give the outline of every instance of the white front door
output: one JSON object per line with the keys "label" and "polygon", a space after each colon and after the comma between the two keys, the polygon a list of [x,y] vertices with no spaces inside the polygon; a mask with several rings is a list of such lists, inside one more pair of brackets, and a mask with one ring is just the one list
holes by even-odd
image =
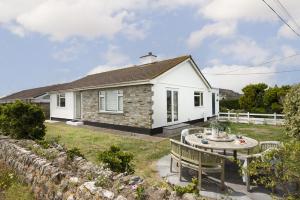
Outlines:
{"label": "white front door", "polygon": [[76,119],[81,119],[81,94],[80,92],[76,92],[75,95],[75,115]]}
{"label": "white front door", "polygon": [[167,123],[176,123],[174,122],[178,121],[178,92],[177,90],[169,89],[166,91],[167,101]]}

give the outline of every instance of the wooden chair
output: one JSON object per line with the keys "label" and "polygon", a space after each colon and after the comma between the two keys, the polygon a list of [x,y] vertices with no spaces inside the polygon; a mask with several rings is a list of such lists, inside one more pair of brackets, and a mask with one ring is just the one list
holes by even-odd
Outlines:
{"label": "wooden chair", "polygon": [[198,171],[198,177],[199,187],[201,190],[201,178],[202,172],[207,173],[221,173],[220,181],[221,179],[221,189],[224,190],[225,186],[224,182],[225,168],[225,161],[226,157],[222,155],[206,151],[199,149],[193,147],[171,139],[171,155],[170,172],[172,172],[173,160],[177,161],[179,165],[179,178],[181,181],[182,173],[182,167],[186,167]]}
{"label": "wooden chair", "polygon": [[[262,141],[264,142],[260,142],[259,145],[260,152],[258,153],[246,156],[245,155],[243,167],[246,168],[247,168],[252,160],[257,159],[261,159],[261,158],[265,152],[273,148],[279,148],[281,144],[281,142],[277,141]],[[247,189],[247,191],[250,191],[251,189],[251,178],[247,172],[247,170],[244,170],[244,176],[245,182]]]}

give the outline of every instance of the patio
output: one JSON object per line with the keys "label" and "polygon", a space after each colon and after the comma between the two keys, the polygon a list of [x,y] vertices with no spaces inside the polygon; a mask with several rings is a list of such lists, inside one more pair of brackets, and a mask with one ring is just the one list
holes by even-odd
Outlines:
{"label": "patio", "polygon": [[[231,162],[225,162],[225,183],[226,187],[224,191],[221,191],[220,187],[220,183],[219,174],[208,174],[210,176],[202,175],[202,188],[199,194],[205,197],[216,199],[236,199],[247,200],[251,199],[256,200],[260,200],[262,199],[267,200],[272,199],[270,192],[265,189],[261,187],[252,186],[251,192],[247,192],[246,185],[242,182],[242,178],[238,171],[238,167]],[[177,165],[173,164],[173,173],[170,172],[170,155],[167,155],[158,160],[157,165],[157,169],[160,176],[165,179],[170,183],[176,185],[184,186],[190,183],[193,176],[197,177],[197,171],[191,170],[192,169],[183,168],[182,173],[182,179],[183,180],[179,181],[178,173],[174,171],[176,171],[176,166]]]}

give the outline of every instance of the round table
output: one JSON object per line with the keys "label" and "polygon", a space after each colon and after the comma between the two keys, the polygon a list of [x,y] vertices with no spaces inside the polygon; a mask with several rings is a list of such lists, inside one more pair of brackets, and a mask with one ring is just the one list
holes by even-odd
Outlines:
{"label": "round table", "polygon": [[[248,154],[250,149],[252,149],[258,145],[258,141],[254,139],[248,137],[242,136],[242,138],[240,138],[246,142],[244,143],[240,143],[240,139],[239,139],[234,135],[227,135],[231,138],[233,138],[233,141],[214,141],[207,139],[212,135],[207,135],[204,133],[195,133],[197,134],[192,134],[185,137],[185,141],[189,144],[196,147],[205,149],[218,150],[223,150],[225,155],[227,149],[228,150],[232,150],[234,154],[234,158],[238,157],[237,156],[237,151],[240,150],[248,150]],[[207,144],[201,143],[204,138],[208,143]],[[200,134],[201,138],[198,138]]]}

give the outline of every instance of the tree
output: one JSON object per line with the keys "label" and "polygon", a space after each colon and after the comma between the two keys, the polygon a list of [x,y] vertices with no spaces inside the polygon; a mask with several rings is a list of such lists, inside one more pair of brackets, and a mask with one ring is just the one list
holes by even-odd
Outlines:
{"label": "tree", "polygon": [[281,113],[283,109],[283,101],[285,96],[289,90],[290,88],[290,86],[286,86],[278,87],[276,84],[275,87],[269,87],[265,92],[263,100],[264,102],[265,108],[267,112],[272,112]]}
{"label": "tree", "polygon": [[286,133],[290,136],[299,140],[300,140],[300,84],[298,84],[291,88],[290,90],[286,95],[284,102],[284,106],[283,111],[285,115],[285,127]]}
{"label": "tree", "polygon": [[268,87],[266,84],[262,83],[257,83],[259,84],[252,84],[248,85],[242,89],[244,95],[240,97],[239,102],[241,108],[249,112],[265,112],[264,103],[263,104],[263,99],[265,92],[265,91]]}

